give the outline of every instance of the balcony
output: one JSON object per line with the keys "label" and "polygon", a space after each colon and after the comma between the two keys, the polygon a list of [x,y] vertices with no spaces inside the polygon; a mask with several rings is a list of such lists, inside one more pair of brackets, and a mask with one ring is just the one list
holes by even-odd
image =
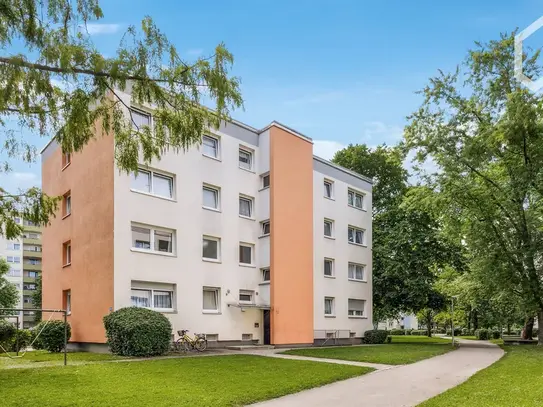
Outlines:
{"label": "balcony", "polygon": [[23,283],[36,283],[37,279],[34,277],[27,276],[23,276]]}
{"label": "balcony", "polygon": [[23,303],[23,309],[31,309],[35,308],[33,303],[31,302],[29,303]]}
{"label": "balcony", "polygon": [[42,252],[30,250],[23,250],[23,257],[41,258],[42,258]]}
{"label": "balcony", "polygon": [[42,265],[41,264],[37,264],[23,263],[23,270],[34,271],[41,271],[42,267]]}
{"label": "balcony", "polygon": [[28,322],[34,322],[35,320],[35,315],[23,315],[23,321]]}
{"label": "balcony", "polygon": [[33,232],[41,232],[41,228],[38,226],[23,225],[23,229],[24,231]]}
{"label": "balcony", "polygon": [[42,241],[41,239],[23,238],[23,244],[27,244],[40,245],[40,246],[42,245]]}
{"label": "balcony", "polygon": [[35,290],[23,290],[23,295],[28,296],[32,296],[34,294]]}

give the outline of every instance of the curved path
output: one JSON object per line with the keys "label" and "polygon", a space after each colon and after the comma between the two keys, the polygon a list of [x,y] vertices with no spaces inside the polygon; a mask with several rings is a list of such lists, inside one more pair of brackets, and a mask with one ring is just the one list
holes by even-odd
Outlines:
{"label": "curved path", "polygon": [[460,340],[460,348],[449,353],[408,365],[404,365],[378,370],[366,375],[275,399],[255,404],[254,407],[332,407],[348,406],[379,407],[410,407],[415,406],[424,401],[458,385],[480,370],[484,369],[501,358],[504,353],[502,349],[488,342]]}

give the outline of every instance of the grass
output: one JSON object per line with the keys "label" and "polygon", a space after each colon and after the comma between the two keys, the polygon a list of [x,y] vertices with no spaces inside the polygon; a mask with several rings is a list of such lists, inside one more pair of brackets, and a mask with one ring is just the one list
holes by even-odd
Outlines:
{"label": "grass", "polygon": [[350,366],[244,355],[219,356],[168,359],[137,362],[105,363],[36,369],[0,369],[0,393],[2,397],[2,405],[17,406],[38,405],[42,407],[75,406],[213,406],[238,406],[277,397],[368,373],[373,369]]}
{"label": "grass", "polygon": [[420,336],[393,336],[391,344],[364,346],[332,347],[297,349],[289,350],[282,353],[293,355],[344,360],[373,363],[396,365],[413,363],[421,360],[440,355],[452,350],[451,341],[439,338],[431,338]]}
{"label": "grass", "polygon": [[[46,351],[30,351],[20,358],[9,358],[3,351],[0,355],[0,369],[13,366],[24,365],[28,365],[30,366],[41,362],[48,365],[63,364],[64,357],[64,353],[50,353]],[[105,353],[75,352],[68,352],[68,365],[72,362],[91,362],[111,360],[124,359],[123,357],[113,355]],[[16,353],[10,353],[11,356],[16,356]]]}
{"label": "grass", "polygon": [[503,358],[491,366],[479,372],[463,384],[448,391],[419,405],[419,407],[509,407],[513,406],[532,407],[541,407],[543,398],[543,347],[529,345],[509,346],[504,347],[506,354]]}

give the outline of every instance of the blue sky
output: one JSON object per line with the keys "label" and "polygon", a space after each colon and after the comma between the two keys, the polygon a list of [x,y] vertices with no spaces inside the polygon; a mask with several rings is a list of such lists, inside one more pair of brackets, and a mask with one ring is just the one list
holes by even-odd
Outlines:
{"label": "blue sky", "polygon": [[[420,105],[420,96],[415,94],[438,69],[453,70],[476,40],[485,41],[499,38],[499,33],[525,27],[543,15],[543,1],[529,0],[506,1],[492,0],[439,2],[423,0],[402,1],[330,0],[153,0],[101,0],[105,18],[93,30],[93,41],[106,54],[113,54],[122,34],[130,24],[138,24],[145,15],[150,15],[188,60],[211,54],[216,43],[224,42],[235,57],[234,75],[241,76],[245,110],[232,113],[234,118],[258,128],[277,120],[313,138],[316,154],[330,159],[336,150],[350,143],[364,143],[374,146],[382,143],[393,144],[400,140],[407,116]],[[22,187],[39,181],[39,166],[17,165],[14,173],[9,176],[11,181],[19,180]],[[527,44],[535,47],[543,46],[543,33],[536,33]],[[47,141],[41,138],[38,143],[41,148]]]}

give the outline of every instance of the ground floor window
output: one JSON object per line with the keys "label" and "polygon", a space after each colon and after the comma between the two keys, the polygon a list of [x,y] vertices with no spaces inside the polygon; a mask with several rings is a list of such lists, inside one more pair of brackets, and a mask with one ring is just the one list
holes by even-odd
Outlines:
{"label": "ground floor window", "polygon": [[136,307],[147,308],[161,310],[173,310],[173,291],[168,290],[136,288],[131,288],[131,304]]}

